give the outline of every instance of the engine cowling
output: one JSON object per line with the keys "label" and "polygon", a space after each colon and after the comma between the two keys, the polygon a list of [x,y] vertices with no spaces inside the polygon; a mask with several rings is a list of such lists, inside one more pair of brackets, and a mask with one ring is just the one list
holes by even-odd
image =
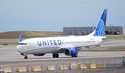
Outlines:
{"label": "engine cowling", "polygon": [[46,55],[44,53],[40,53],[38,54],[34,54],[34,56],[41,56]]}
{"label": "engine cowling", "polygon": [[65,54],[69,56],[76,57],[78,56],[78,48],[69,48],[65,50]]}

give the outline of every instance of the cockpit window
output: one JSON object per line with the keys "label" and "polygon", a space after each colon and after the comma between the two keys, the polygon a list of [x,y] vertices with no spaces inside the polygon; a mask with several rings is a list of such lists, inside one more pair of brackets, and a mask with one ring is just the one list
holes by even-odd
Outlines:
{"label": "cockpit window", "polygon": [[18,43],[18,45],[27,45],[27,43]]}

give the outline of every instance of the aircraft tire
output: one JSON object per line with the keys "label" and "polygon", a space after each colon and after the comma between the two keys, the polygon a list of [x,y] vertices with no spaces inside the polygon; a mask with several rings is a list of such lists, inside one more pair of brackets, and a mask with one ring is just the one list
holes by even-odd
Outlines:
{"label": "aircraft tire", "polygon": [[28,59],[28,56],[24,56],[24,59]]}
{"label": "aircraft tire", "polygon": [[59,58],[59,54],[57,53],[53,53],[53,58]]}

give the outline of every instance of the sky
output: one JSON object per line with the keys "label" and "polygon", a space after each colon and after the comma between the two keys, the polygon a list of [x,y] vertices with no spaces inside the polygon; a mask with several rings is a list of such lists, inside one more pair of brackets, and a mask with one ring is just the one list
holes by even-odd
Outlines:
{"label": "sky", "polygon": [[108,10],[107,23],[108,26],[112,25],[113,26],[125,26],[125,0],[0,0],[0,32],[15,31],[63,31],[63,27],[75,27],[94,26],[98,23],[100,15],[101,15],[104,9],[106,9]]}

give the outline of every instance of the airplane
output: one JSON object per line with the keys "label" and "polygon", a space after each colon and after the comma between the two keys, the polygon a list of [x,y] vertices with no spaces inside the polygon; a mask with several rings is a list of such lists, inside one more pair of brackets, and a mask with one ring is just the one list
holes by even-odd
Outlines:
{"label": "airplane", "polygon": [[17,51],[22,55],[24,56],[24,59],[28,59],[28,55],[31,54],[33,54],[35,56],[42,56],[46,54],[47,53],[52,53],[52,57],[55,58],[59,58],[59,53],[63,53],[68,56],[74,57],[78,57],[78,50],[79,52],[81,48],[82,50],[82,47],[96,46],[101,44],[104,38],[106,38],[105,34],[106,20],[107,15],[107,11],[105,8],[104,10],[95,29],[93,32],[87,35],[82,36],[80,35],[74,36],[76,35],[72,36],[68,36],[48,37],[42,37],[42,38],[40,37],[25,39],[22,37],[22,34],[19,35],[19,39],[17,47]]}

